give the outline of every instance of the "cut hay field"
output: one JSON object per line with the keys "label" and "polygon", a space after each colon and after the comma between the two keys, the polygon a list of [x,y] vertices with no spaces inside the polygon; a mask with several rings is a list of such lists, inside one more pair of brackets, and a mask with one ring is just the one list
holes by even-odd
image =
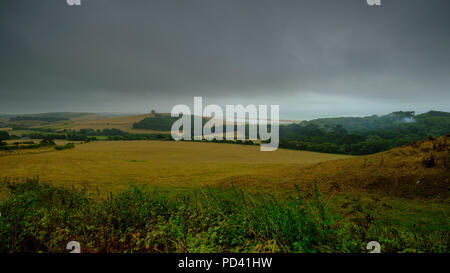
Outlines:
{"label": "cut hay field", "polygon": [[53,183],[57,185],[73,186],[85,186],[89,189],[97,189],[107,192],[120,190],[128,187],[130,183],[143,184],[154,186],[167,186],[186,187],[208,185],[212,185],[228,178],[245,176],[262,177],[259,185],[264,185],[264,177],[282,177],[287,171],[331,160],[349,158],[348,156],[280,149],[274,152],[261,152],[259,146],[190,142],[154,141],[100,141],[77,145],[74,149],[59,151],[48,151],[40,153],[6,156],[0,157],[0,172],[2,177],[18,178],[39,176],[41,180]]}

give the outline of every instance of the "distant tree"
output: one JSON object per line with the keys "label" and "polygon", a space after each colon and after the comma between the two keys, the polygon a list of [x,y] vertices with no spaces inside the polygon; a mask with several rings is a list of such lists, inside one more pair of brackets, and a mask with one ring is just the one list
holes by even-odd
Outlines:
{"label": "distant tree", "polygon": [[49,138],[46,138],[40,141],[40,146],[54,146],[56,145],[54,141],[53,140]]}
{"label": "distant tree", "polygon": [[339,136],[344,136],[348,134],[347,130],[340,124],[336,125],[333,129],[332,127],[332,131],[338,135]]}
{"label": "distant tree", "polygon": [[8,140],[10,137],[8,132],[4,131],[0,131],[0,141],[3,140]]}

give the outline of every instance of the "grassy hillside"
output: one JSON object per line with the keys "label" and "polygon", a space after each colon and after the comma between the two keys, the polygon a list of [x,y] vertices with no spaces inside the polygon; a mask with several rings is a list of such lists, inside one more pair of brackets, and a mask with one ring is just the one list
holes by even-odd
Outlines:
{"label": "grassy hillside", "polygon": [[250,187],[263,187],[276,184],[280,187],[291,189],[296,185],[306,190],[310,190],[314,181],[318,184],[319,189],[323,192],[371,194],[388,197],[439,199],[444,200],[449,199],[450,181],[450,136],[444,136],[439,138],[416,142],[384,152],[372,155],[354,157],[320,163],[308,166],[287,169],[281,174],[273,175],[245,176],[236,176],[222,180],[213,186],[230,187],[232,182],[235,186]]}
{"label": "grassy hillside", "polygon": [[161,131],[171,131],[172,124],[177,120],[180,118],[174,118],[167,114],[161,114],[155,113],[139,121],[133,123],[133,128],[136,129],[145,129]]}
{"label": "grassy hillside", "polygon": [[10,115],[3,117],[8,119],[8,125],[23,126],[27,126],[31,127],[36,126],[41,126],[74,120],[82,118],[86,118],[96,114],[88,113],[66,112],[57,112],[53,113],[48,113],[30,114]]}

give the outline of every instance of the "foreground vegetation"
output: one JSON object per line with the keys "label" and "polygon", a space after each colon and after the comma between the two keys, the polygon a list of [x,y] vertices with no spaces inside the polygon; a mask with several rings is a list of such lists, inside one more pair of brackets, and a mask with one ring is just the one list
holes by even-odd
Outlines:
{"label": "foreground vegetation", "polygon": [[21,183],[2,182],[0,194],[0,252],[65,252],[66,243],[72,240],[79,241],[83,252],[366,252],[365,247],[368,241],[376,240],[381,243],[383,252],[448,252],[449,236],[448,230],[442,231],[416,227],[412,230],[404,226],[396,226],[373,216],[370,210],[357,205],[351,217],[345,217],[332,211],[328,204],[315,187],[312,193],[306,194],[297,189],[294,194],[281,199],[269,194],[250,194],[234,188],[223,192],[208,188],[169,194],[134,186],[125,191],[102,198],[82,190],[60,188],[40,183],[34,178]]}

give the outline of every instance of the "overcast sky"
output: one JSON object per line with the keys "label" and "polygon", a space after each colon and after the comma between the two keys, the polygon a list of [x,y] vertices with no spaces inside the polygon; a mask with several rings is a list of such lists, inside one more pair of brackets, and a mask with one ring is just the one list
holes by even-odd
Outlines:
{"label": "overcast sky", "polygon": [[371,7],[363,0],[200,0],[159,1],[141,0],[83,0],[80,7],[69,7],[64,0],[2,0],[0,7],[0,113],[25,113],[66,111],[121,112],[170,111],[173,105],[180,103],[192,104],[194,96],[204,96],[205,103],[224,104],[279,104],[282,118],[300,119],[312,117],[381,114],[399,110],[427,111],[432,109],[450,112],[450,0],[382,0],[382,7]]}

